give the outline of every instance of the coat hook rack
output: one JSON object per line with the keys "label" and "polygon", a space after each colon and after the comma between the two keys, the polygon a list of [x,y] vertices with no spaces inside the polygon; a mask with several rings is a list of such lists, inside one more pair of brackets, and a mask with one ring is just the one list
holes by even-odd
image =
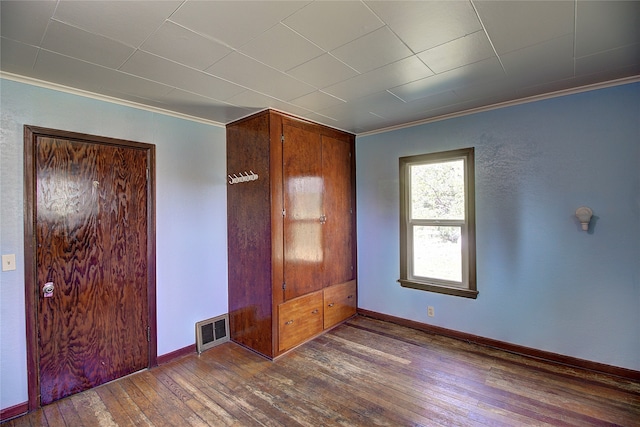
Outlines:
{"label": "coat hook rack", "polygon": [[245,171],[238,174],[228,175],[229,180],[228,183],[232,185],[235,184],[253,181],[258,180],[259,176],[259,175],[250,170],[248,173]]}

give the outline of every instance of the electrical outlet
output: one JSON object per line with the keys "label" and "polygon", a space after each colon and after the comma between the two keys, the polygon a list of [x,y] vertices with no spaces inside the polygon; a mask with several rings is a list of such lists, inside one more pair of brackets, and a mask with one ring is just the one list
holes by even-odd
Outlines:
{"label": "electrical outlet", "polygon": [[434,317],[435,315],[434,307],[432,306],[428,306],[427,311],[428,316],[430,317]]}

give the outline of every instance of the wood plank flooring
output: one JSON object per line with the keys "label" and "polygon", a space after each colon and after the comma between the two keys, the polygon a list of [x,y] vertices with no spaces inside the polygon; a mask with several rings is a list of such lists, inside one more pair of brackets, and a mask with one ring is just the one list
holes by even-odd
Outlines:
{"label": "wood plank flooring", "polygon": [[198,355],[190,355],[59,401],[35,412],[2,424],[8,426],[309,426],[640,426],[640,383],[615,377],[548,363],[364,317],[356,317],[271,363],[234,343],[226,343]]}

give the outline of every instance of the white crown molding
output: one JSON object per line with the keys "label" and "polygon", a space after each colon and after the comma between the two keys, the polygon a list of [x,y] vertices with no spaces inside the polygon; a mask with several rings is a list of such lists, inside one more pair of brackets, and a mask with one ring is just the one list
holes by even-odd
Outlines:
{"label": "white crown molding", "polygon": [[4,79],[49,89],[93,99],[129,107],[169,116],[182,119],[218,127],[225,127],[226,125],[222,123],[172,111],[139,103],[134,102],[96,93],[75,88],[54,83],[44,81],[7,72],[0,71],[0,79]]}
{"label": "white crown molding", "polygon": [[628,77],[604,82],[568,89],[518,99],[480,107],[430,118],[406,123],[400,125],[392,126],[372,131],[359,133],[355,136],[362,137],[412,127],[419,125],[455,118],[487,111],[529,103],[564,96],[595,90],[638,82],[640,82],[640,75]]}
{"label": "white crown molding", "polygon": [[[568,89],[528,97],[480,107],[430,118],[406,123],[399,125],[383,128],[368,132],[356,133],[356,137],[362,137],[416,126],[473,114],[559,97],[595,90],[627,84],[640,82],[640,75],[629,77]],[[0,78],[85,97],[174,117],[195,122],[221,127],[225,127],[227,124],[192,116],[117,98],[40,80],[6,72],[0,71]],[[247,115],[256,114],[254,112]],[[293,114],[284,112],[289,115]]]}

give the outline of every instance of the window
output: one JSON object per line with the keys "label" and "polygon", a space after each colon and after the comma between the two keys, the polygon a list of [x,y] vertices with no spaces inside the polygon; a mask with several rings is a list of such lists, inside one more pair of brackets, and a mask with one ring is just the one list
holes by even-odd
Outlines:
{"label": "window", "polygon": [[400,158],[400,194],[401,198],[400,213],[400,284],[405,287],[471,298],[477,298],[475,255],[475,209],[474,186],[474,148]]}

